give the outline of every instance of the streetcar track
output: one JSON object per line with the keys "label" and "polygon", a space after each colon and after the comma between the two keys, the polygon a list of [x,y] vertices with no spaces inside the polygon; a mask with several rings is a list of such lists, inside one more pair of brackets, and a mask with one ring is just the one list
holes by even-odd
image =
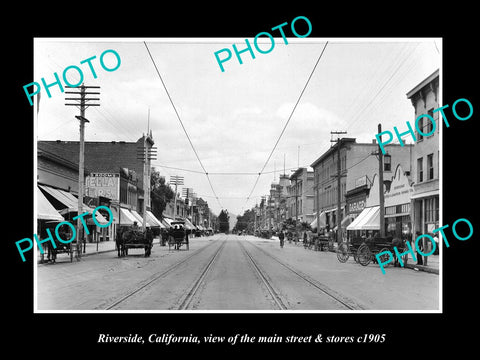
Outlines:
{"label": "streetcar track", "polygon": [[262,282],[265,286],[267,290],[277,306],[281,310],[288,310],[287,306],[285,305],[277,291],[275,290],[266,276],[264,272],[246,249],[242,242],[243,241],[239,241],[240,246],[243,252],[249,260],[253,267],[258,277]]}
{"label": "streetcar track", "polygon": [[155,274],[149,278],[139,286],[119,298],[104,309],[106,310],[110,310],[125,301],[156,281],[162,278],[188,261],[188,260],[202,252],[220,240],[216,240],[207,245],[195,251],[184,259],[174,264],[165,270],[159,273]]}
{"label": "streetcar track", "polygon": [[251,242],[247,240],[247,242],[260,251],[284,267],[289,270],[303,280],[333,299],[341,304],[345,307],[351,310],[364,310],[365,308],[354,301],[349,299],[326,286],[315,279],[297,269],[296,269],[279,259],[275,256],[267,252],[263,249],[259,247]]}
{"label": "streetcar track", "polygon": [[200,274],[193,284],[187,292],[184,297],[177,309],[180,310],[187,310],[190,306],[201,285],[204,281],[211,269],[212,269],[213,265],[226,244],[226,240],[223,240],[223,242],[218,248],[208,262],[204,267],[200,273]]}

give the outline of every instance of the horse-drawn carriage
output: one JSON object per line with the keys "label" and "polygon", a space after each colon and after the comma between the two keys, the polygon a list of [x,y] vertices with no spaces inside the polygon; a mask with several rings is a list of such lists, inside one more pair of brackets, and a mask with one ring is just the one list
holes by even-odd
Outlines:
{"label": "horse-drawn carriage", "polygon": [[[65,253],[70,256],[70,262],[73,258],[73,252],[77,250],[75,250],[76,245],[75,241],[67,242],[69,243],[60,242],[56,236],[51,236],[52,240],[45,243],[47,252],[47,262],[55,263],[57,258],[57,254]],[[65,225],[61,225],[58,232],[61,239],[71,239],[72,235],[71,231],[69,227]],[[42,253],[41,261],[44,262],[44,253]],[[45,232],[45,236],[42,236],[45,238],[47,234]],[[55,243],[55,247],[52,243],[52,241]]]}
{"label": "horse-drawn carriage", "polygon": [[135,226],[128,227],[122,227],[120,231],[117,234],[116,241],[118,256],[119,257],[128,255],[128,248],[143,248],[145,251],[145,257],[150,256],[153,245],[153,238],[154,238],[152,230],[148,228],[144,231]]}
{"label": "horse-drawn carriage", "polygon": [[[388,236],[386,237],[373,237],[365,239],[361,238],[354,238],[350,243],[342,242],[338,247],[336,252],[338,260],[343,263],[347,261],[350,255],[353,255],[355,261],[366,267],[371,261],[377,263],[376,255],[383,252],[388,251],[395,257],[394,263],[399,262],[393,249],[395,246],[400,253],[404,253],[408,250],[404,240]],[[388,261],[388,253],[380,256],[382,262]],[[404,255],[402,258],[403,264],[407,263],[408,255]]]}
{"label": "horse-drawn carriage", "polygon": [[189,250],[188,230],[185,229],[185,221],[171,221],[171,227],[168,233],[168,241],[169,251],[172,247],[176,250],[180,250],[181,246],[184,245],[186,246],[186,250]]}
{"label": "horse-drawn carriage", "polygon": [[314,248],[315,251],[328,251],[331,247],[332,240],[327,236],[325,235],[315,235],[313,236],[312,237],[312,244],[311,244]]}

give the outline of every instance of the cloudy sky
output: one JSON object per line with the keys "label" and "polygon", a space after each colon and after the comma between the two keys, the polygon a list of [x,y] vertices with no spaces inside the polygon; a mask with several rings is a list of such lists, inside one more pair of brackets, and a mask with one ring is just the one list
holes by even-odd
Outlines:
{"label": "cloudy sky", "polygon": [[[289,38],[286,46],[282,38],[276,38],[273,50],[267,54],[255,53],[255,60],[247,52],[242,54],[243,65],[234,56],[224,64],[225,72],[220,71],[213,52],[226,48],[231,49],[234,42],[240,50],[245,47],[245,39],[210,38],[176,39],[155,38],[101,39],[35,39],[34,58],[34,81],[40,82],[43,77],[47,84],[54,81],[54,71],[61,77],[66,66],[75,65],[83,69],[85,85],[101,86],[100,107],[90,107],[85,111],[90,123],[86,124],[85,141],[135,141],[145,133],[149,122],[158,151],[157,160],[152,163],[168,180],[172,174],[185,176],[185,187],[193,188],[195,193],[205,199],[217,215],[223,207],[231,213],[240,214],[260,201],[260,196],[268,194],[273,179],[277,180],[285,165],[287,175],[297,165],[308,166],[331,146],[330,131],[345,130],[348,137],[357,138],[357,142],[372,142],[379,122],[385,130],[392,130],[394,125],[406,130],[405,122],[414,120],[413,106],[404,94],[441,66],[442,39],[357,39]],[[66,96],[56,86],[51,88],[51,99],[42,88],[35,130],[37,140],[79,140],[77,108],[64,105]],[[276,149],[255,186],[256,180],[290,115],[327,41],[325,50]],[[111,73],[103,70],[99,62],[100,54],[112,48],[121,56],[121,66]],[[209,177],[217,199],[184,132],[143,41],[145,41],[186,130]],[[96,55],[92,63],[98,77],[94,79],[87,65],[79,62]],[[107,66],[115,66],[115,58],[109,53],[104,58]],[[68,71],[68,79],[72,84],[79,80],[75,71]],[[268,43],[259,46],[267,49]]]}

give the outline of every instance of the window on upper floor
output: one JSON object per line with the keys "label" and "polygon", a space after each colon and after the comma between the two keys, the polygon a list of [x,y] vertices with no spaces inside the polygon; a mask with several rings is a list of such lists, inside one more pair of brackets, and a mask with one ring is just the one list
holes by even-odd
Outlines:
{"label": "window on upper floor", "polygon": [[417,161],[417,182],[423,182],[423,158],[418,158]]}
{"label": "window on upper floor", "polygon": [[[421,133],[425,133],[424,128],[424,118],[422,117],[420,118],[419,118],[417,123],[418,129],[419,129],[423,132]],[[423,136],[420,132],[416,131],[417,142],[423,140]]]}
{"label": "window on upper floor", "polygon": [[391,155],[390,155],[386,154],[388,155],[384,155],[384,171],[391,171]]}
{"label": "window on upper floor", "polygon": [[433,158],[433,154],[429,154],[428,156],[427,154],[427,172],[428,170],[427,180],[432,180],[434,177],[434,173]]}
{"label": "window on upper floor", "polygon": [[[431,120],[429,119],[428,119],[425,121],[424,130],[421,131],[426,134],[432,132],[433,128],[433,124]],[[428,110],[428,115],[433,118],[433,108],[432,108]]]}

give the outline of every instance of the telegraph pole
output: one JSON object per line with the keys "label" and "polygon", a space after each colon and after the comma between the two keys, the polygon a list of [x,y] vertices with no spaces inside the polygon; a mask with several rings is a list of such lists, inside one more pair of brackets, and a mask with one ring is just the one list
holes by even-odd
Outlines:
{"label": "telegraph pole", "polygon": [[[83,84],[79,87],[81,92],[69,91],[64,92],[67,94],[73,94],[80,95],[79,98],[65,98],[65,100],[71,100],[80,102],[78,103],[66,103],[65,106],[77,106],[80,110],[80,116],[75,116],[80,122],[80,140],[79,159],[78,200],[78,215],[82,215],[83,211],[84,183],[84,136],[85,122],[89,122],[85,117],[85,111],[88,106],[100,106],[100,104],[87,103],[87,101],[100,100],[99,98],[87,98],[86,95],[100,94],[100,92],[87,92],[86,89],[94,88],[99,89],[99,86],[84,86]],[[80,260],[81,256],[81,241],[83,237],[83,228],[80,216],[77,221],[77,236],[76,240],[77,252],[77,259]],[[73,88],[75,87],[66,86],[66,88]]]}
{"label": "telegraph pole", "polygon": [[182,177],[177,175],[174,175],[170,176],[170,183],[175,185],[175,189],[174,206],[174,220],[176,220],[176,211],[177,193],[177,186],[180,185],[184,185],[184,177]]}
{"label": "telegraph pole", "polygon": [[150,164],[151,160],[156,160],[156,147],[153,147],[154,143],[153,138],[151,133],[147,128],[147,134],[143,136],[143,146],[137,149],[137,160],[141,160],[143,163],[143,179],[144,199],[142,208],[143,216],[142,230],[145,231],[146,229],[146,216],[147,206],[150,202]]}
{"label": "telegraph pole", "polygon": [[[341,175],[341,160],[340,153],[342,141],[341,137],[334,140],[331,139],[331,142],[337,142],[337,175],[333,175],[337,178],[337,215],[336,219],[337,227],[337,242],[340,243],[341,241],[341,222],[342,218],[341,209],[341,177],[347,175]],[[346,131],[331,131],[331,135],[336,134],[346,134]]]}
{"label": "telegraph pole", "polygon": [[298,221],[298,178],[296,175],[295,180],[295,221],[296,219],[295,223],[297,227]]}
{"label": "telegraph pole", "polygon": [[191,198],[193,193],[193,189],[191,188],[183,188],[182,191],[182,195],[187,201],[187,215],[191,215],[193,221],[193,202]]}
{"label": "telegraph pole", "polygon": [[[383,164],[383,153],[379,147],[378,153],[379,163],[379,191],[380,213],[380,237],[385,237],[385,231],[384,210],[384,190],[383,169],[384,171]],[[378,133],[380,134],[382,131],[381,124],[378,124]]]}
{"label": "telegraph pole", "polygon": [[[379,169],[378,173],[379,177],[379,195],[380,227],[380,236],[383,237],[385,236],[384,205],[384,184],[383,173],[384,169],[383,162],[383,153],[379,146],[377,151],[372,152],[371,155],[378,156],[379,165]],[[382,131],[381,128],[381,124],[378,124],[378,131],[379,135]],[[380,144],[381,137],[379,142]]]}

